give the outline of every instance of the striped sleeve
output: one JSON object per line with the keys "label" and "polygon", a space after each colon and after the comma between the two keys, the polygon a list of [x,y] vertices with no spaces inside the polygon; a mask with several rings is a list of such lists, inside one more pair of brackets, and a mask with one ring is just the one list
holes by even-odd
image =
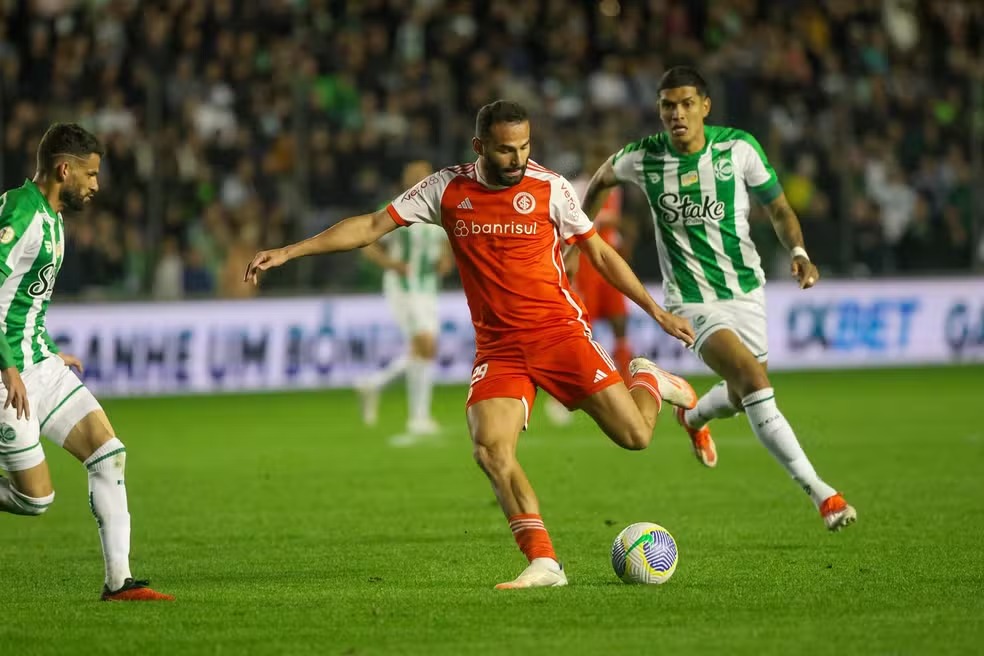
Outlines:
{"label": "striped sleeve", "polygon": [[626,145],[612,156],[612,164],[616,179],[620,182],[638,182],[637,165],[645,153],[644,145],[642,141],[637,141]]}
{"label": "striped sleeve", "polygon": [[738,136],[737,151],[740,157],[741,169],[750,192],[761,204],[765,205],[771,202],[781,195],[783,191],[775,172],[757,139],[749,133],[739,131]]}
{"label": "striped sleeve", "polygon": [[0,271],[4,278],[10,275],[17,260],[26,246],[23,240],[29,229],[36,210],[32,207],[25,207],[24,202],[18,202],[18,194],[16,190],[0,196]]}

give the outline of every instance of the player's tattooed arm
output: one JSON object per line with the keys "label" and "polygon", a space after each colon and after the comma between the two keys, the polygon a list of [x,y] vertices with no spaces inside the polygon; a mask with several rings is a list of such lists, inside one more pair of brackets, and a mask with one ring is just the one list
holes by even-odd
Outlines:
{"label": "player's tattooed arm", "polygon": [[671,314],[656,303],[645,287],[622,257],[596,233],[587,238],[576,242],[577,246],[603,278],[652,317],[666,333],[681,340],[687,345],[692,345],[695,337],[693,329],[688,320]]}
{"label": "player's tattooed arm", "polygon": [[619,184],[613,165],[614,156],[612,156],[595,172],[588,185],[581,202],[582,208],[587,216],[593,220],[604,205],[608,193],[611,189]]}
{"label": "player's tattooed arm", "polygon": [[820,277],[817,267],[810,261],[805,249],[801,225],[795,212],[789,204],[783,192],[766,206],[773,227],[780,242],[791,254],[792,258],[791,273],[803,289],[809,288],[816,284]]}
{"label": "player's tattooed arm", "polygon": [[260,272],[283,265],[289,260],[304,256],[352,250],[366,246],[399,227],[385,208],[374,213],[346,218],[322,232],[305,240],[279,248],[258,252],[248,266],[243,281],[258,284]]}

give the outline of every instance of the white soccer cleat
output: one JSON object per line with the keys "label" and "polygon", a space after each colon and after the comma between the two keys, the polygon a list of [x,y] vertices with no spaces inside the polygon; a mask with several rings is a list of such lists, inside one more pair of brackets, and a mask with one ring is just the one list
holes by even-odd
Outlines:
{"label": "white soccer cleat", "polygon": [[640,372],[646,372],[654,377],[658,385],[658,391],[663,400],[674,406],[690,409],[696,406],[698,397],[694,389],[684,378],[677,376],[659,368],[651,361],[643,357],[638,357],[631,360],[629,364],[629,372],[631,377]]}
{"label": "white soccer cleat", "polygon": [[823,501],[820,508],[820,512],[826,527],[829,531],[836,532],[856,522],[857,518],[857,511],[850,505],[849,505],[841,494],[837,493]]}
{"label": "white soccer cleat", "polygon": [[407,426],[407,430],[411,435],[424,436],[436,435],[440,433],[442,428],[433,418],[427,417],[428,418],[409,420]]}
{"label": "white soccer cleat", "polygon": [[362,408],[362,417],[365,424],[372,427],[378,423],[378,412],[380,397],[380,391],[378,387],[367,381],[362,381],[356,385],[356,390],[359,394]]}
{"label": "white soccer cleat", "polygon": [[566,586],[568,582],[562,567],[558,562],[550,558],[534,558],[526,569],[513,581],[501,583],[494,587],[499,590],[533,588],[546,587],[557,587]]}

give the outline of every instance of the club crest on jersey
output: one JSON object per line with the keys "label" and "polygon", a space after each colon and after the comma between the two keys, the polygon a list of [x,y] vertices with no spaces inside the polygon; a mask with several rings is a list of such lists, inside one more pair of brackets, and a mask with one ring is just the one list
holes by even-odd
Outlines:
{"label": "club crest on jersey", "polygon": [[689,186],[695,184],[699,181],[699,177],[697,171],[691,171],[684,174],[680,177],[680,182],[682,186]]}
{"label": "club crest on jersey", "polygon": [[0,231],[0,244],[8,244],[13,241],[15,237],[15,233],[12,227],[8,226],[4,226]]}
{"label": "club crest on jersey", "polygon": [[50,240],[45,240],[44,243],[44,247],[46,254],[51,254],[52,250],[52,244]]}
{"label": "club crest on jersey", "polygon": [[649,182],[652,184],[659,184],[662,179],[660,173],[656,172],[649,172],[648,175]]}
{"label": "club crest on jersey", "polygon": [[526,215],[534,211],[536,207],[536,202],[533,195],[524,191],[516,194],[513,199],[513,206],[516,212]]}
{"label": "club crest on jersey", "polygon": [[720,181],[726,181],[732,179],[734,175],[733,163],[729,160],[725,159],[721,159],[714,162],[714,174],[716,179]]}

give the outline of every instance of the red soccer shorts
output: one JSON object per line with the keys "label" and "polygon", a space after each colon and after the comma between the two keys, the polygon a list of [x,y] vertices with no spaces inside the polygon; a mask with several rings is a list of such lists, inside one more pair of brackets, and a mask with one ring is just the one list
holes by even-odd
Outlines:
{"label": "red soccer shorts", "polygon": [[528,421],[538,387],[572,410],[587,397],[622,381],[611,356],[598,344],[581,332],[573,333],[566,331],[562,335],[526,341],[517,340],[506,346],[480,350],[476,357],[466,407],[491,398],[518,398],[525,404]]}

